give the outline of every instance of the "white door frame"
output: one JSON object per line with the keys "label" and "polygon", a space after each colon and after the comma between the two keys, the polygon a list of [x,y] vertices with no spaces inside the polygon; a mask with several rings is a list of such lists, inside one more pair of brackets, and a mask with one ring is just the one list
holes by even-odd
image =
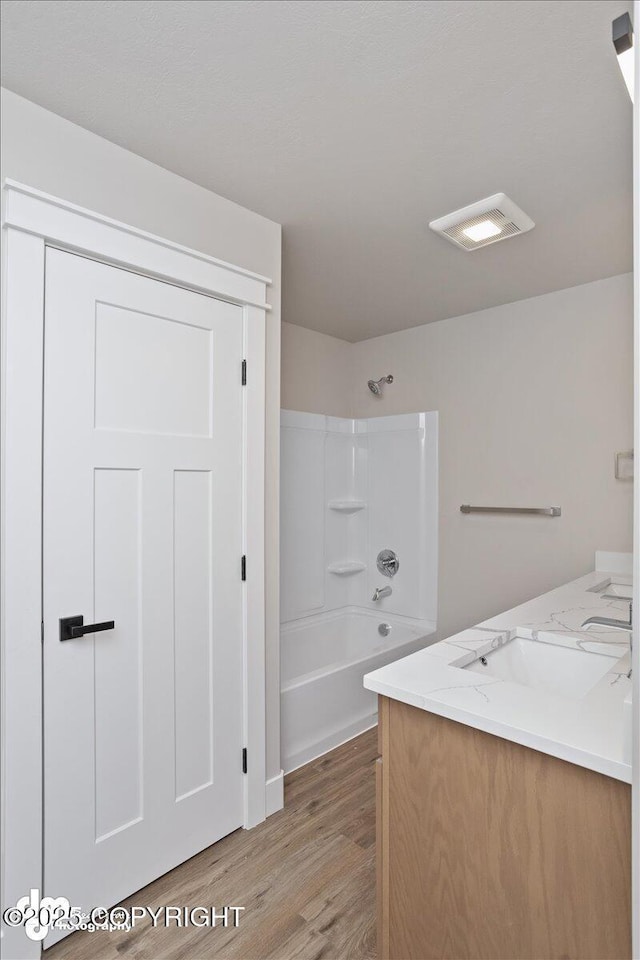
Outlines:
{"label": "white door frame", "polygon": [[[250,828],[265,819],[265,659],[264,568],[265,337],[268,279],[12,181],[3,184],[3,398],[2,442],[3,482],[2,511],[2,765],[3,905],[13,905],[32,888],[42,889],[43,864],[42,687],[42,460],[45,249],[48,245],[89,257],[242,306],[248,378],[244,398],[245,445],[243,495],[244,545],[238,552],[238,573],[242,552],[248,557],[244,612],[244,739],[249,759],[244,798],[244,828]],[[28,939],[22,928],[2,927],[2,955],[17,960],[32,960],[40,956],[40,943]]]}
{"label": "white door frame", "polygon": [[632,666],[632,712],[633,716],[632,745],[632,956],[640,959],[640,628],[638,619],[640,615],[640,478],[637,467],[640,456],[640,50],[640,0],[635,0],[633,8],[635,63],[633,121],[633,181],[634,313],[634,440],[635,457],[633,545],[634,560],[633,567],[633,590],[634,616]]}

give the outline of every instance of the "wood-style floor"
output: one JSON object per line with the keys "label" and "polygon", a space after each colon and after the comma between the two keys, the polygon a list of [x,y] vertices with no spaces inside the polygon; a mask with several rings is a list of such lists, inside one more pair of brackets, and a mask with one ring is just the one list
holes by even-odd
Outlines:
{"label": "wood-style floor", "polygon": [[45,952],[45,960],[237,960],[372,960],[375,956],[375,759],[378,753],[375,728],[289,775],[285,780],[285,808],[251,831],[238,830],[124,901],[124,906],[245,906],[238,928],[153,927],[148,919],[131,931],[75,933]]}

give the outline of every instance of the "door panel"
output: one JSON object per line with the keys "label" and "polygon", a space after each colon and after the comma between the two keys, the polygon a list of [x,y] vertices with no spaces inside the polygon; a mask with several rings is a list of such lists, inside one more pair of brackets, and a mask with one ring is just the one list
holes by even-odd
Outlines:
{"label": "door panel", "polygon": [[[147,314],[107,303],[97,303],[95,319],[96,341],[95,366],[95,425],[99,428],[179,435],[211,436],[212,347],[213,339],[211,330],[167,317]],[[153,349],[154,363],[148,364],[149,350]]]}
{"label": "door panel", "polygon": [[[211,682],[213,661],[211,619],[213,595],[211,523],[202,521],[211,514],[211,473],[202,471],[176,471],[174,475],[174,645],[175,667],[176,769],[175,798],[179,801],[213,783],[213,708]],[[181,638],[180,644],[175,643],[176,636]]]}
{"label": "door panel", "polygon": [[[44,545],[45,893],[65,897],[81,908],[112,905],[242,824],[243,587],[241,581],[243,416],[240,377],[243,337],[242,308],[70,254],[48,250],[46,268],[45,333]],[[86,623],[115,620],[114,630],[59,642],[58,619],[81,614]],[[46,939],[47,946],[60,937],[55,932]]]}
{"label": "door panel", "polygon": [[142,776],[141,763],[143,706],[141,664],[142,649],[140,580],[142,559],[140,545],[141,511],[141,470],[101,469],[94,470],[94,580],[96,621],[114,619],[117,627],[109,636],[95,636],[93,679],[94,685],[95,841],[99,842],[109,835],[139,820],[142,816]]}

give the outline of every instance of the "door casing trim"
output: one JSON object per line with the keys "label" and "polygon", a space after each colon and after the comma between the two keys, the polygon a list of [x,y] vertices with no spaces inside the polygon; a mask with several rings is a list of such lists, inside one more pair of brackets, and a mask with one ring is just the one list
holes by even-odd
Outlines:
{"label": "door casing trim", "polygon": [[[42,466],[45,250],[49,245],[243,306],[244,346],[250,374],[244,394],[243,549],[248,558],[244,611],[243,737],[250,757],[244,792],[244,828],[251,828],[266,817],[265,639],[264,490],[265,462],[265,340],[269,279],[119,222],[11,180],[4,181],[2,192],[3,214],[2,436],[2,482],[0,558],[2,568],[1,655],[2,677],[0,718],[3,732],[1,757],[3,861],[0,865],[5,908],[34,888],[43,889],[43,691],[41,626],[42,616]],[[41,943],[27,939],[23,929],[2,926],[1,954],[16,960],[33,960],[41,956]],[[74,746],[60,745],[61,763],[66,750]]]}

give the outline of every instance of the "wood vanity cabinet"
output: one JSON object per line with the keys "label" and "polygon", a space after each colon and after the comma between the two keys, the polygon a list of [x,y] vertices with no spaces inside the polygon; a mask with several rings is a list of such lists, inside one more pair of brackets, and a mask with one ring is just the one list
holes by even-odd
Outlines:
{"label": "wood vanity cabinet", "polygon": [[385,697],[379,697],[379,758],[376,765],[377,807],[377,875],[378,957],[382,960],[505,960],[623,960],[631,957],[631,789],[628,784]]}

